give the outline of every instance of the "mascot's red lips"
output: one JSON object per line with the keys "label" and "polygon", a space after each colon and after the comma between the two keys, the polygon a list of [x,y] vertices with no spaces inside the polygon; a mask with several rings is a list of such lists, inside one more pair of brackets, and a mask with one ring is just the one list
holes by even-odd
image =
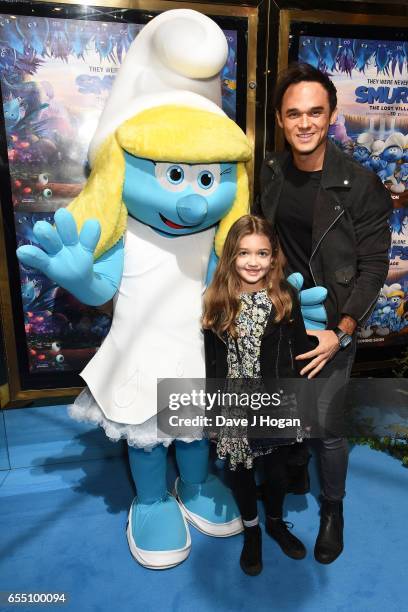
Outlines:
{"label": "mascot's red lips", "polygon": [[189,226],[185,226],[177,224],[165,218],[160,212],[159,215],[162,221],[168,226],[174,229],[185,229]]}

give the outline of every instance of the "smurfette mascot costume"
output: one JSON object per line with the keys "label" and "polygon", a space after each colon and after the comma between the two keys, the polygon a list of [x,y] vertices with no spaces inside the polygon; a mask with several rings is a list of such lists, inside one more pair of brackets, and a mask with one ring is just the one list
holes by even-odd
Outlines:
{"label": "smurfette mascot costume", "polygon": [[191,10],[172,10],[158,16],[144,28],[133,43],[118,74],[90,148],[91,174],[81,194],[66,208],[55,212],[55,229],[45,222],[38,222],[33,230],[43,250],[30,246],[21,247],[17,254],[24,264],[34,266],[87,304],[99,305],[114,297],[114,313],[111,330],[96,355],[81,374],[88,385],[71,408],[71,416],[99,423],[111,439],[127,439],[130,465],[137,492],[129,513],[127,533],[130,549],[137,561],[146,567],[159,569],[173,567],[187,558],[192,544],[186,519],[206,534],[227,537],[242,531],[241,519],[229,489],[218,478],[208,472],[208,441],[201,439],[190,441],[176,440],[176,459],[180,473],[174,497],[166,491],[166,453],[170,440],[158,440],[156,426],[158,378],[201,378],[205,377],[202,334],[200,329],[201,301],[209,266],[220,252],[230,225],[248,210],[248,182],[244,164],[252,155],[245,133],[221,111],[219,72],[227,58],[227,43],[221,30],[211,19]]}

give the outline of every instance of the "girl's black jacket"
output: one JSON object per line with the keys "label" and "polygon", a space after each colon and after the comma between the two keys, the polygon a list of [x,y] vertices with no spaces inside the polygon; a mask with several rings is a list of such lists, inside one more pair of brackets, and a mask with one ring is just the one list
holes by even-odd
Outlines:
{"label": "girl's black jacket", "polygon": [[[295,361],[295,356],[309,351],[316,347],[318,343],[316,337],[307,336],[298,299],[293,289],[289,286],[292,296],[292,309],[290,318],[287,322],[275,323],[274,318],[275,314],[273,306],[261,341],[260,356],[260,362],[261,378],[265,381],[280,378],[291,378],[300,377],[300,371],[310,360]],[[228,373],[227,358],[227,344],[220,337],[210,330],[204,330],[206,377],[214,379],[226,378]]]}

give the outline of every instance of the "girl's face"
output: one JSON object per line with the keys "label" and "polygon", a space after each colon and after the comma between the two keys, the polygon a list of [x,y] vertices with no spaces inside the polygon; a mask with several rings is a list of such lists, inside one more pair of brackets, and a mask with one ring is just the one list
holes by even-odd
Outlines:
{"label": "girl's face", "polygon": [[235,269],[241,282],[241,291],[248,292],[255,292],[265,287],[266,277],[271,267],[272,259],[272,251],[271,244],[268,237],[263,234],[251,234],[242,238],[239,243],[237,256],[235,260]]}

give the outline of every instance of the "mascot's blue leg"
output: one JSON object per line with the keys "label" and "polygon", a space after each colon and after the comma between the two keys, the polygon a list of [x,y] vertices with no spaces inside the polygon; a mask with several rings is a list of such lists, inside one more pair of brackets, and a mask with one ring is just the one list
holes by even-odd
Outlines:
{"label": "mascot's blue leg", "polygon": [[231,491],[217,476],[208,473],[209,449],[209,444],[207,440],[202,440],[189,443],[176,441],[176,457],[181,477],[176,480],[175,493],[182,509],[188,521],[205,534],[220,537],[225,537],[237,534],[243,530],[242,522],[239,511]]}
{"label": "mascot's blue leg", "polygon": [[141,565],[153,569],[165,569],[170,568],[182,562],[188,556],[191,546],[191,540],[188,526],[178,503],[174,497],[167,492],[166,482],[167,450],[163,445],[157,445],[151,452],[147,452],[142,449],[128,448],[130,466],[137,492],[137,497],[133,500],[128,519],[127,534],[130,549],[133,556]]}

